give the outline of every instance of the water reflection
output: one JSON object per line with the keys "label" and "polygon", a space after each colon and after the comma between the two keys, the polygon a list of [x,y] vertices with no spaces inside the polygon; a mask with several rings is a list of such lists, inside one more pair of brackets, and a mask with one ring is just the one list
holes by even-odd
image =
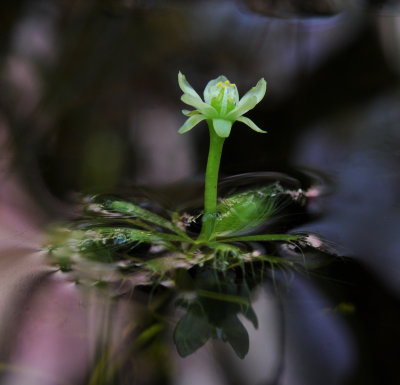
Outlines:
{"label": "water reflection", "polygon": [[[400,117],[398,113],[399,100],[397,94],[388,93],[380,96],[369,103],[367,109],[361,108],[354,118],[346,125],[344,116],[338,114],[336,119],[325,125],[323,129],[316,127],[311,135],[304,137],[302,145],[299,146],[298,161],[311,167],[317,164],[331,174],[336,181],[336,193],[323,199],[325,218],[306,228],[315,231],[340,244],[345,248],[347,254],[362,259],[371,266],[376,273],[382,275],[387,284],[391,285],[394,290],[399,290],[397,251],[399,247],[396,234],[399,228],[397,196],[398,186],[397,155],[400,141],[397,128],[397,123]],[[330,128],[331,124],[352,127],[349,131],[334,131]]]}
{"label": "water reflection", "polygon": [[[248,332],[238,318],[240,313],[251,322],[254,328],[258,327],[257,317],[251,305],[250,290],[246,278],[238,274],[239,270],[229,270],[224,274],[212,269],[202,269],[191,277],[186,275],[184,284],[192,286],[188,300],[182,299],[179,304],[186,309],[186,313],[178,322],[174,332],[174,340],[179,354],[184,357],[193,353],[211,338],[218,339],[229,343],[236,354],[240,358],[244,358],[249,350],[249,339]],[[179,282],[181,278],[177,278],[177,288],[181,290]]]}
{"label": "water reflection", "polygon": [[[284,350],[286,341],[284,299],[299,276],[327,264],[335,255],[329,252],[323,240],[311,234],[278,234],[278,230],[287,232],[295,225],[311,219],[307,214],[308,192],[316,188],[303,191],[297,179],[277,173],[257,173],[228,178],[221,183],[221,191],[231,192],[219,202],[220,216],[216,224],[217,234],[216,245],[199,244],[192,248],[190,239],[201,228],[194,223],[202,218],[195,214],[199,208],[180,203],[181,213],[166,212],[161,203],[138,197],[126,202],[123,197],[97,196],[83,200],[84,218],[61,228],[61,234],[55,231],[49,242],[49,262],[61,267],[66,277],[84,286],[98,290],[107,298],[123,298],[136,303],[146,298],[147,305],[134,315],[129,327],[135,332],[123,344],[134,350],[140,359],[154,362],[153,351],[162,350],[174,340],[177,353],[184,358],[208,346],[218,346],[217,340],[228,344],[239,359],[244,359],[252,349],[250,334],[255,336],[260,323],[252,302],[267,288],[274,302],[280,325],[275,326],[278,341],[274,345],[279,354],[279,359],[274,359],[271,371],[266,373],[261,366],[257,371],[262,378],[271,378],[274,383],[281,380],[286,354]],[[337,376],[344,376],[352,365],[349,357],[348,366],[332,368]],[[338,345],[339,352],[342,348],[352,357],[346,336]],[[331,333],[342,335],[341,327],[336,328],[334,320]],[[246,227],[239,221],[239,227],[234,231],[242,214],[246,217]],[[250,203],[256,204],[258,210],[248,210]],[[180,235],[187,227],[190,238]],[[124,359],[118,363],[119,370],[125,367]],[[193,219],[184,223],[179,215]],[[191,197],[190,202],[197,202],[199,198]],[[182,310],[171,309],[172,303]],[[313,186],[313,180],[309,177],[309,187]],[[152,196],[150,189],[143,195]],[[259,203],[268,208],[263,212]],[[109,376],[106,365],[102,370]],[[106,343],[102,349],[110,350]],[[264,234],[258,241],[257,234]]]}

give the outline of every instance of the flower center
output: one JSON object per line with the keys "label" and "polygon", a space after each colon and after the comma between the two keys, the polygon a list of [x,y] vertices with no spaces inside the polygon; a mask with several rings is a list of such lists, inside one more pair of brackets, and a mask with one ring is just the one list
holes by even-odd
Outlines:
{"label": "flower center", "polygon": [[211,105],[216,109],[220,116],[224,116],[225,115],[235,108],[236,103],[238,98],[237,95],[236,85],[228,80],[223,82],[219,82],[213,87],[212,92]]}

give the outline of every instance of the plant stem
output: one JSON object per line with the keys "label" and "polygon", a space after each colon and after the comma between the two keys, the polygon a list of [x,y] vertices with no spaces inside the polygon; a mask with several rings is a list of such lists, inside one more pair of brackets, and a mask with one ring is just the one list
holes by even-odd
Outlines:
{"label": "plant stem", "polygon": [[210,144],[206,172],[205,182],[204,205],[204,212],[201,232],[198,239],[208,241],[215,239],[214,230],[217,211],[217,192],[218,176],[223,144],[225,139],[217,135],[213,127],[213,124],[211,120],[207,120],[210,136]]}

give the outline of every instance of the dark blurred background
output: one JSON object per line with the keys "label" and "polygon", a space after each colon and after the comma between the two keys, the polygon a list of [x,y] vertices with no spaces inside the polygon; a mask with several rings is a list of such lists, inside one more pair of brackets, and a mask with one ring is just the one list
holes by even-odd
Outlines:
{"label": "dark blurred background", "polygon": [[[399,170],[400,150],[400,6],[397,1],[370,0],[221,0],[215,1],[154,0],[5,0],[0,6],[0,66],[1,220],[3,240],[18,211],[17,227],[30,220],[35,227],[66,216],[77,192],[111,192],[127,186],[142,185],[160,186],[203,176],[207,154],[208,132],[203,124],[186,135],[175,133],[184,121],[177,79],[179,69],[200,94],[209,80],[223,74],[238,85],[241,95],[263,77],[269,82],[266,97],[248,116],[269,133],[263,137],[237,122],[225,145],[220,174],[227,176],[248,172],[278,171],[297,177],[309,187],[316,185],[327,193],[314,201],[319,219],[298,229],[315,232],[339,247],[353,262],[345,267],[331,269],[334,278],[314,280],[329,296],[352,303],[352,318],[349,322],[359,344],[360,364],[349,384],[400,384],[400,331],[400,301],[400,174]],[[334,285],[338,281],[348,283],[345,288]]]}
{"label": "dark blurred background", "polygon": [[43,195],[63,200],[73,191],[111,190],[125,183],[168,183],[202,173],[207,153],[207,130],[204,126],[183,137],[175,133],[184,120],[176,74],[180,69],[198,91],[202,92],[207,81],[222,73],[237,83],[242,94],[262,76],[268,80],[268,92],[264,102],[249,114],[270,133],[262,138],[238,124],[225,148],[222,174],[229,175],[250,171],[283,170],[297,165],[295,155],[299,140],[322,121],[335,121],[334,135],[340,139],[354,137],[354,128],[343,126],[361,109],[382,93],[397,90],[397,21],[395,4],[374,1],[369,4],[358,1],[170,1],[154,0],[52,1],[31,1],[5,1],[1,16],[1,101],[2,126],[10,132],[9,140],[15,154],[14,165],[23,175],[27,185],[44,204]]}

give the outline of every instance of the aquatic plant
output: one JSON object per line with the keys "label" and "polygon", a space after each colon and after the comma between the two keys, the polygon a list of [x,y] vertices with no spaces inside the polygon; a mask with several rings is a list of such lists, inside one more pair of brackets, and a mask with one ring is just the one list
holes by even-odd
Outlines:
{"label": "aquatic plant", "polygon": [[205,239],[209,240],[214,237],[214,229],[217,212],[217,192],[218,176],[222,150],[225,138],[229,137],[233,123],[239,121],[247,125],[256,132],[262,133],[266,133],[248,118],[243,116],[247,112],[263,99],[266,91],[266,82],[263,78],[258,81],[257,85],[250,90],[239,100],[239,94],[236,85],[230,82],[226,77],[222,75],[210,81],[205,88],[204,93],[204,98],[205,102],[203,102],[198,94],[190,85],[183,74],[179,71],[178,80],[180,87],[184,93],[181,98],[183,102],[195,108],[193,111],[182,110],[183,114],[189,117],[178,132],[182,134],[190,130],[201,121],[206,120],[209,128],[210,142],[209,152],[205,179],[204,210],[202,231],[200,236]]}
{"label": "aquatic plant", "polygon": [[[308,234],[280,233],[263,231],[268,223],[277,218],[285,207],[292,204],[301,205],[306,198],[301,189],[287,188],[278,181],[260,186],[240,190],[218,198],[218,176],[224,140],[229,137],[233,123],[242,122],[258,133],[266,133],[243,115],[261,101],[266,91],[266,81],[262,79],[240,99],[237,87],[224,76],[220,76],[208,83],[204,91],[204,102],[190,85],[183,74],[179,72],[178,81],[183,92],[182,101],[196,109],[182,112],[189,118],[177,132],[185,134],[204,119],[208,124],[210,139],[209,155],[206,170],[204,196],[204,209],[199,213],[189,210],[172,212],[159,207],[156,203],[133,196],[97,195],[85,197],[82,201],[82,216],[72,223],[58,227],[51,232],[48,253],[51,262],[70,275],[76,282],[101,287],[111,287],[131,293],[139,286],[163,286],[174,289],[180,306],[186,309],[186,314],[177,324],[174,337],[178,352],[183,356],[190,354],[212,337],[228,341],[238,356],[242,358],[247,354],[249,341],[247,332],[237,317],[240,312],[257,328],[257,318],[251,307],[251,287],[264,278],[267,265],[272,273],[276,267],[297,269],[304,261],[302,250],[306,248],[320,248],[324,245],[311,242]],[[295,260],[279,256],[279,248],[273,245],[287,245],[300,251],[301,259]]]}

